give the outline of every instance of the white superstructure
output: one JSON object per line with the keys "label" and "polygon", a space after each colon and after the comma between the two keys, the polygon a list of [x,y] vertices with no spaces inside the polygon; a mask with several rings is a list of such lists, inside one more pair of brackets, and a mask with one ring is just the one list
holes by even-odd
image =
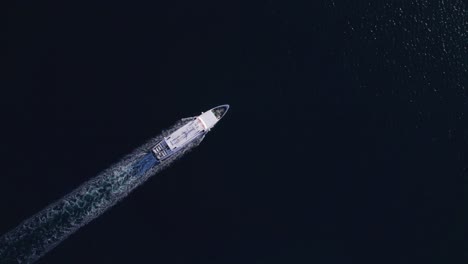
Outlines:
{"label": "white superstructure", "polygon": [[202,114],[178,129],[165,138],[155,146],[152,150],[158,160],[162,161],[162,160],[166,159],[181,149],[182,149],[189,143],[200,136],[206,134],[225,114],[229,108],[229,105],[222,105],[217,107],[213,108],[208,111],[202,113]]}

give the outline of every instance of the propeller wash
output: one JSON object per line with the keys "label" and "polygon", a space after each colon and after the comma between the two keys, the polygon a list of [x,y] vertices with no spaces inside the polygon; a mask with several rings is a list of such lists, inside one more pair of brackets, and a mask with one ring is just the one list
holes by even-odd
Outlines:
{"label": "propeller wash", "polygon": [[61,199],[53,203],[12,230],[0,237],[0,263],[32,263],[51,250],[74,232],[100,215],[130,193],[134,189],[192,149],[200,144],[206,134],[226,113],[229,108],[229,105],[222,105],[207,111],[196,117],[186,118],[179,121],[172,127],[158,136],[152,139],[94,178],[86,182]]}

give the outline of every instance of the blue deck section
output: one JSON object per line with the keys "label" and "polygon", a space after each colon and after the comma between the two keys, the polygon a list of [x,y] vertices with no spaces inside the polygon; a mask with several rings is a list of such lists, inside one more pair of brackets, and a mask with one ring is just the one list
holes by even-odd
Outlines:
{"label": "blue deck section", "polygon": [[160,161],[168,158],[169,157],[174,153],[167,144],[166,140],[162,139],[164,140],[161,141],[157,144],[155,146],[152,150],[153,150],[154,154],[156,157],[156,159]]}
{"label": "blue deck section", "polygon": [[134,177],[139,177],[143,175],[148,171],[154,166],[160,164],[160,161],[156,159],[156,158],[152,152],[151,152],[145,155],[144,155],[144,156],[132,166],[132,170],[134,171],[133,176]]}

